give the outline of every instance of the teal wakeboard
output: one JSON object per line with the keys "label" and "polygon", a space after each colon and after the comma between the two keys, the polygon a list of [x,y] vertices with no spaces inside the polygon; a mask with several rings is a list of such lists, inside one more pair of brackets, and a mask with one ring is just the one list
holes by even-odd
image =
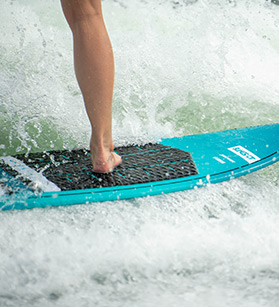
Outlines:
{"label": "teal wakeboard", "polygon": [[135,145],[115,148],[115,151],[121,155],[123,162],[112,173],[100,174],[92,172],[89,150],[82,149],[69,151],[53,151],[0,157],[0,210],[40,208],[50,206],[58,206],[117,200],[181,191],[233,179],[250,173],[279,161],[279,124],[273,124],[225,131],[180,137],[166,138],[155,144]]}

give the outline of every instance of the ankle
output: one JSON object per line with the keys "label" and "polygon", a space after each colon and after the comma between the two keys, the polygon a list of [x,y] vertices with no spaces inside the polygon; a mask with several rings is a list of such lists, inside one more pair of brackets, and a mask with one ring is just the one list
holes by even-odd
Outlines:
{"label": "ankle", "polygon": [[90,145],[90,149],[91,153],[94,153],[98,155],[104,155],[110,153],[114,150],[113,142],[111,141],[104,141],[104,139],[95,139],[92,137],[91,136]]}

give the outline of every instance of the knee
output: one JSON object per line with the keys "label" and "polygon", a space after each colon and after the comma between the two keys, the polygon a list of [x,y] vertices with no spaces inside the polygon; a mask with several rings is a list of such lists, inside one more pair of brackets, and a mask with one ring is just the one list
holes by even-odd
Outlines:
{"label": "knee", "polygon": [[85,25],[94,20],[97,18],[102,18],[101,3],[101,1],[95,1],[98,3],[94,5],[94,1],[93,1],[87,0],[61,0],[62,5],[65,17],[72,31],[74,31],[76,27],[82,27],[82,25]]}

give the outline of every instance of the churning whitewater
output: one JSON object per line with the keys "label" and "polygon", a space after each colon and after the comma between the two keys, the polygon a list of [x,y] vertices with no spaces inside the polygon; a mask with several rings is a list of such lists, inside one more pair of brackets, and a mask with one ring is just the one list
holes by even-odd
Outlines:
{"label": "churning whitewater", "polygon": [[[0,269],[0,307],[29,306],[107,306],[118,307],[188,306],[277,307],[279,298],[279,232],[278,228],[279,208],[279,168],[278,163],[264,170],[233,181],[194,190],[145,198],[70,207],[1,212]],[[102,4],[106,23],[114,51],[116,69],[113,112],[113,128],[115,145],[150,142],[162,138],[266,124],[278,123],[279,113],[279,7],[275,1],[257,0],[196,0],[149,0],[104,0]],[[87,147],[90,134],[90,128],[74,73],[72,55],[72,38],[58,0],[1,0],[0,85],[0,156],[38,151]]]}

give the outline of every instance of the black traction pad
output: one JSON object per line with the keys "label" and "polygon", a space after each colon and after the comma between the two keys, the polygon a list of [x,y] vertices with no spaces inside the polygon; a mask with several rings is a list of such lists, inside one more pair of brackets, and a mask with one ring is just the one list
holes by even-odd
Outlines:
{"label": "black traction pad", "polygon": [[[131,146],[114,148],[116,152],[122,156],[122,162],[112,173],[100,174],[92,172],[92,167],[90,159],[90,154],[87,150],[83,149],[68,151],[67,150],[38,153],[31,153],[27,156],[22,154],[14,157],[24,162],[24,163],[31,168],[43,174],[47,179],[55,184],[62,190],[70,190],[94,188],[118,186],[144,183],[174,179],[199,174],[190,153],[177,149],[159,144],[147,144],[142,146]],[[8,166],[4,170],[12,175],[16,175],[15,171],[12,171]]]}

